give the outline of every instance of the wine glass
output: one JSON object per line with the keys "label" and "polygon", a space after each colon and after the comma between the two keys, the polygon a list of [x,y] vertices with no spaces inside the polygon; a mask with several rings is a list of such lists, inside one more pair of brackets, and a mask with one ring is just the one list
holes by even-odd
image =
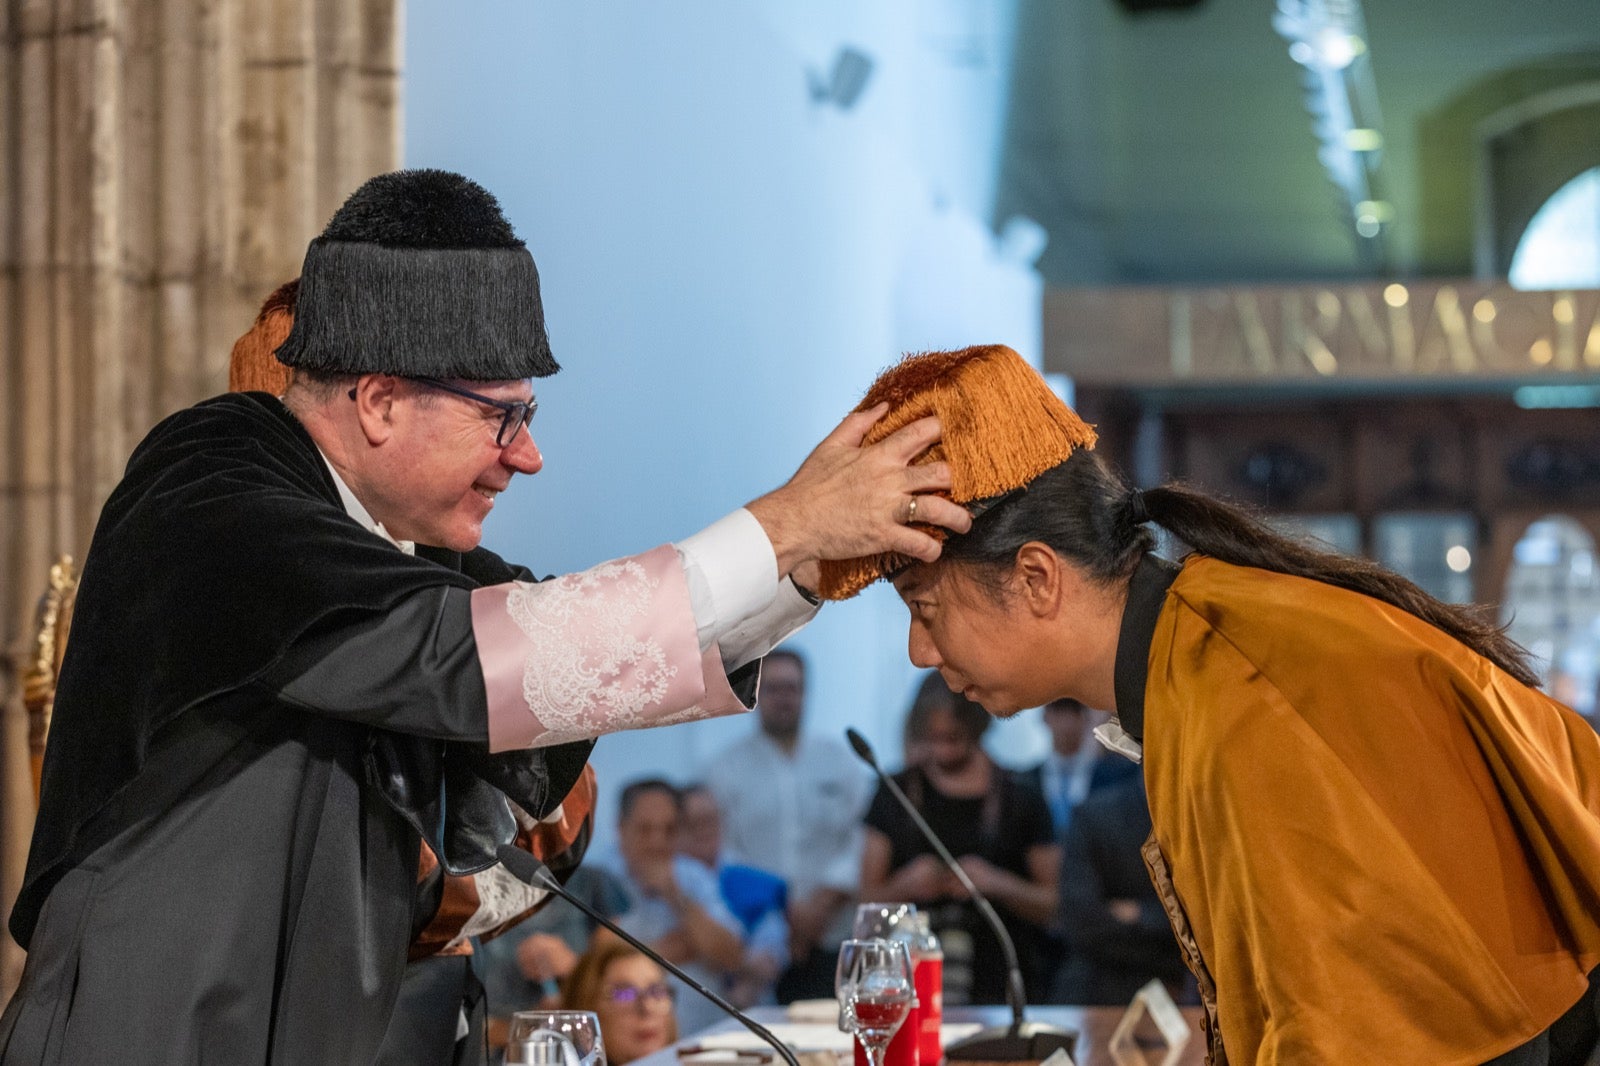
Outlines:
{"label": "wine glass", "polygon": [[841,945],[836,976],[836,991],[840,1002],[841,1030],[853,1033],[865,1052],[871,1066],[882,1066],[888,1044],[908,1017],[914,1002],[913,970],[908,946],[903,940],[871,939],[849,939]]}
{"label": "wine glass", "polygon": [[594,1012],[557,1010],[553,1011],[523,1011],[512,1014],[505,1060],[508,1064],[527,1063],[533,1066],[608,1066],[598,1018]]}
{"label": "wine glass", "polygon": [[[857,939],[890,938],[898,933],[903,936],[909,932],[909,918],[917,913],[917,905],[907,902],[864,902],[857,906],[851,935]],[[907,923],[904,929],[902,923]]]}
{"label": "wine glass", "polygon": [[[851,936],[861,940],[876,938],[900,940],[910,944],[915,938],[915,919],[918,914],[917,905],[909,902],[864,902],[857,905]],[[841,1001],[841,1031],[848,1031],[844,1021],[844,1006]],[[913,1007],[919,1005],[914,998]]]}

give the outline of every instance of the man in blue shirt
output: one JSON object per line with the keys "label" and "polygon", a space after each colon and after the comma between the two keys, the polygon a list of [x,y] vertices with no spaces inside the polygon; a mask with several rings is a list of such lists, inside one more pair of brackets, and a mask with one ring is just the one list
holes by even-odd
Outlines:
{"label": "man in blue shirt", "polygon": [[745,947],[740,967],[726,983],[722,993],[738,1007],[774,1003],[776,982],[789,962],[789,926],[786,918],[787,886],[781,877],[752,866],[727,862],[722,845],[721,816],[714,793],[704,784],[694,784],[681,791],[682,822],[679,851],[702,864],[716,875],[723,901],[742,926]]}

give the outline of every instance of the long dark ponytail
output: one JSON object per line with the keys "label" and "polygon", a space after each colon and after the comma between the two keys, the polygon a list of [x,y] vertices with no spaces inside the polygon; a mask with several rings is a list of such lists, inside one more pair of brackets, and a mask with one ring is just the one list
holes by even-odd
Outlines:
{"label": "long dark ponytail", "polygon": [[1403,577],[1371,561],[1320,550],[1279,533],[1244,510],[1176,483],[1133,493],[1093,451],[1083,449],[976,518],[969,533],[947,540],[943,558],[971,564],[995,576],[1008,573],[1021,546],[1031,540],[1045,543],[1098,580],[1108,583],[1126,580],[1156,540],[1144,522],[1154,522],[1199,553],[1226,562],[1312,579],[1372,597],[1409,613],[1452,636],[1525,684],[1537,687],[1540,681],[1528,663],[1528,653],[1474,607],[1443,603]]}

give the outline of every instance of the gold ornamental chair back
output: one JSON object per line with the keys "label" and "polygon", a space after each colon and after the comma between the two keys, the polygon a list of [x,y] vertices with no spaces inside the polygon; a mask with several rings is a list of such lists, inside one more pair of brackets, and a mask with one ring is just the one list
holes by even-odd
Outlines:
{"label": "gold ornamental chair back", "polygon": [[71,623],[78,582],[78,575],[71,555],[64,555],[51,567],[48,586],[38,602],[35,618],[35,640],[23,680],[23,699],[29,722],[30,760],[36,804],[40,793],[43,754],[46,745],[60,668]]}

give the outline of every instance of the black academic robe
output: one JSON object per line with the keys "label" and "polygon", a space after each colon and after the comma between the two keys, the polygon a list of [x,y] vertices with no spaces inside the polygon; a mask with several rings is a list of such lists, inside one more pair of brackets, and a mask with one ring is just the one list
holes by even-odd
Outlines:
{"label": "black academic robe", "polygon": [[45,760],[42,800],[23,888],[9,926],[29,954],[22,985],[0,1024],[0,1064],[115,1062],[122,1064],[369,1063],[377,1053],[393,1008],[413,930],[419,848],[423,833],[451,873],[483,869],[514,829],[505,796],[540,817],[561,800],[581,771],[590,743],[489,756],[483,681],[472,640],[468,590],[521,575],[487,551],[431,559],[408,557],[350,520],[312,439],[280,403],[264,394],[234,394],[206,402],[166,420],[141,444],[103,513],[86,560]]}

